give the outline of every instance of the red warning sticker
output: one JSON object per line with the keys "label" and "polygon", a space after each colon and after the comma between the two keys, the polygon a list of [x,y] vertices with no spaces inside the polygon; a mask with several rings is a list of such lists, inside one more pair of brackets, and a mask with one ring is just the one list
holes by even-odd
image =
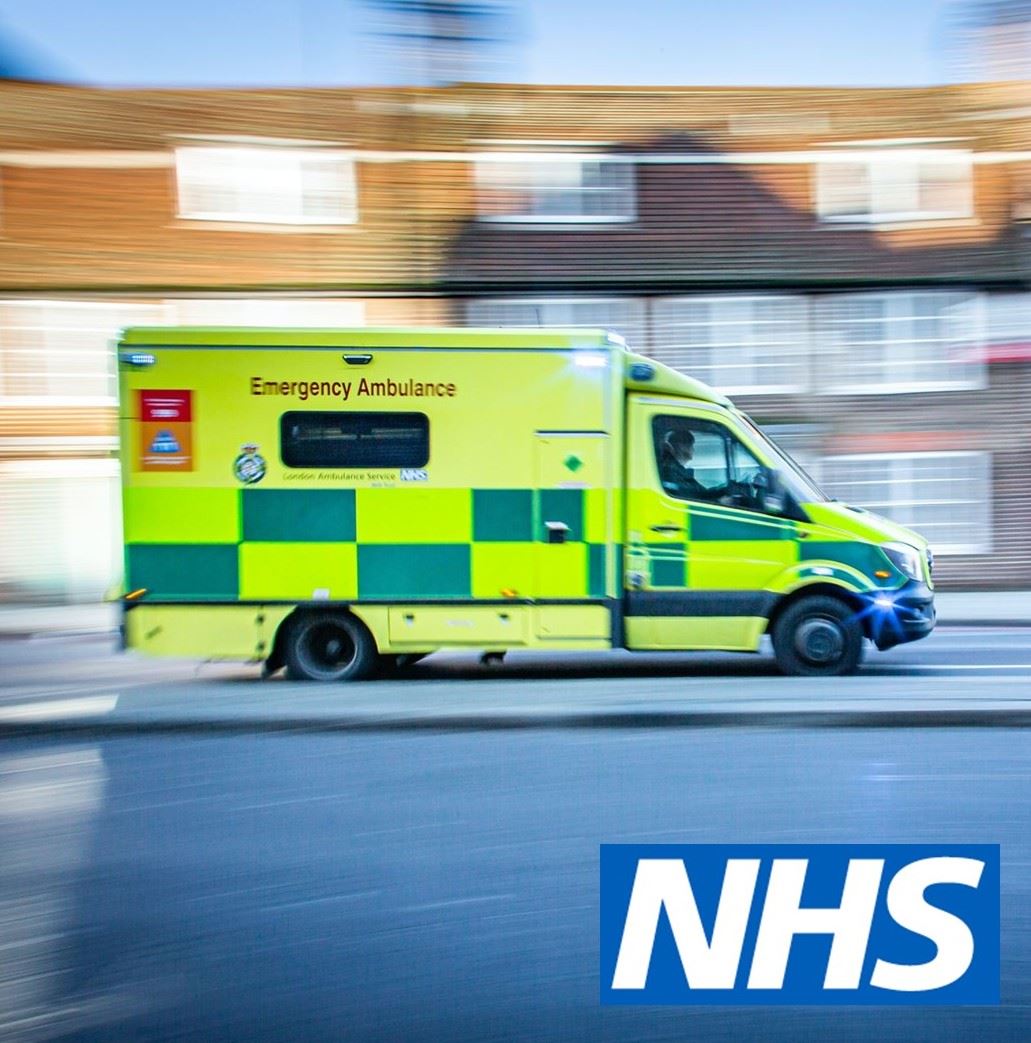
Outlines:
{"label": "red warning sticker", "polygon": [[147,471],[193,470],[192,438],[192,390],[139,390],[139,470]]}
{"label": "red warning sticker", "polygon": [[141,421],[155,421],[190,422],[192,418],[192,391],[188,390],[139,390],[140,417]]}

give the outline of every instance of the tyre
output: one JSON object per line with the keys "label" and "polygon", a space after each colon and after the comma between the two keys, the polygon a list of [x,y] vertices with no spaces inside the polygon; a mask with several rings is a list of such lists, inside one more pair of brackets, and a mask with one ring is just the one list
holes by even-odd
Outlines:
{"label": "tyre", "polygon": [[844,602],[833,597],[813,595],[799,600],[784,610],[773,627],[772,638],[777,665],[784,674],[795,676],[840,676],[854,673],[860,664],[863,648],[863,631],[854,611]]}
{"label": "tyre", "polygon": [[352,616],[344,614],[314,614],[300,616],[292,625],[286,641],[285,657],[288,675],[291,679],[329,682],[334,681],[359,680],[370,675],[377,663],[377,655],[374,641],[365,626]]}

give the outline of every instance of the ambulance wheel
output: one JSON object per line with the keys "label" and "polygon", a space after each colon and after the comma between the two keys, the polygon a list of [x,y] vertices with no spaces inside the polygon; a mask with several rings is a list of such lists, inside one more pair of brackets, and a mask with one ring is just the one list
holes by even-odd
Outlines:
{"label": "ambulance wheel", "polygon": [[293,624],[287,638],[285,655],[288,675],[291,679],[327,682],[362,679],[370,675],[377,665],[377,655],[374,641],[366,628],[352,616],[344,614],[308,614],[300,616]]}
{"label": "ambulance wheel", "polygon": [[844,602],[834,597],[816,595],[803,598],[786,608],[776,621],[771,635],[777,664],[783,673],[794,676],[840,676],[854,673],[859,666],[863,648],[863,631],[854,611]]}

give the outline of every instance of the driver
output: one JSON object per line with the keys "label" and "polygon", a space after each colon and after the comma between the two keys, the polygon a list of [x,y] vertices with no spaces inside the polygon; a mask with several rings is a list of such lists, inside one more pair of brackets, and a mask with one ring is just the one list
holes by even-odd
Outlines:
{"label": "driver", "polygon": [[691,463],[693,459],[695,437],[689,429],[676,427],[668,431],[662,441],[659,466],[660,478],[663,488],[674,496],[691,499],[715,500],[726,490],[720,489],[710,489],[700,483],[695,477]]}

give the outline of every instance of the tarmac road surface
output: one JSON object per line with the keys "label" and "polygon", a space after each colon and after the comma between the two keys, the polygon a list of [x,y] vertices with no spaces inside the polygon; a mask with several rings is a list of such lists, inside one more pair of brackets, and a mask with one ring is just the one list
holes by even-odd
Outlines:
{"label": "tarmac road surface", "polygon": [[[1028,729],[1031,631],[951,630],[877,658],[856,678],[808,681],[778,677],[769,658],[690,656],[510,657],[501,668],[481,668],[472,654],[432,657],[405,678],[330,688],[258,679],[254,667],[153,663],[111,654],[103,642],[54,638],[2,642],[0,773],[0,1041],[67,1040],[706,1040],[1031,1040],[1031,747]],[[602,1008],[598,1001],[598,845],[612,842],[693,843],[903,842],[998,843],[1002,846],[1002,1005],[996,1008]]]}

